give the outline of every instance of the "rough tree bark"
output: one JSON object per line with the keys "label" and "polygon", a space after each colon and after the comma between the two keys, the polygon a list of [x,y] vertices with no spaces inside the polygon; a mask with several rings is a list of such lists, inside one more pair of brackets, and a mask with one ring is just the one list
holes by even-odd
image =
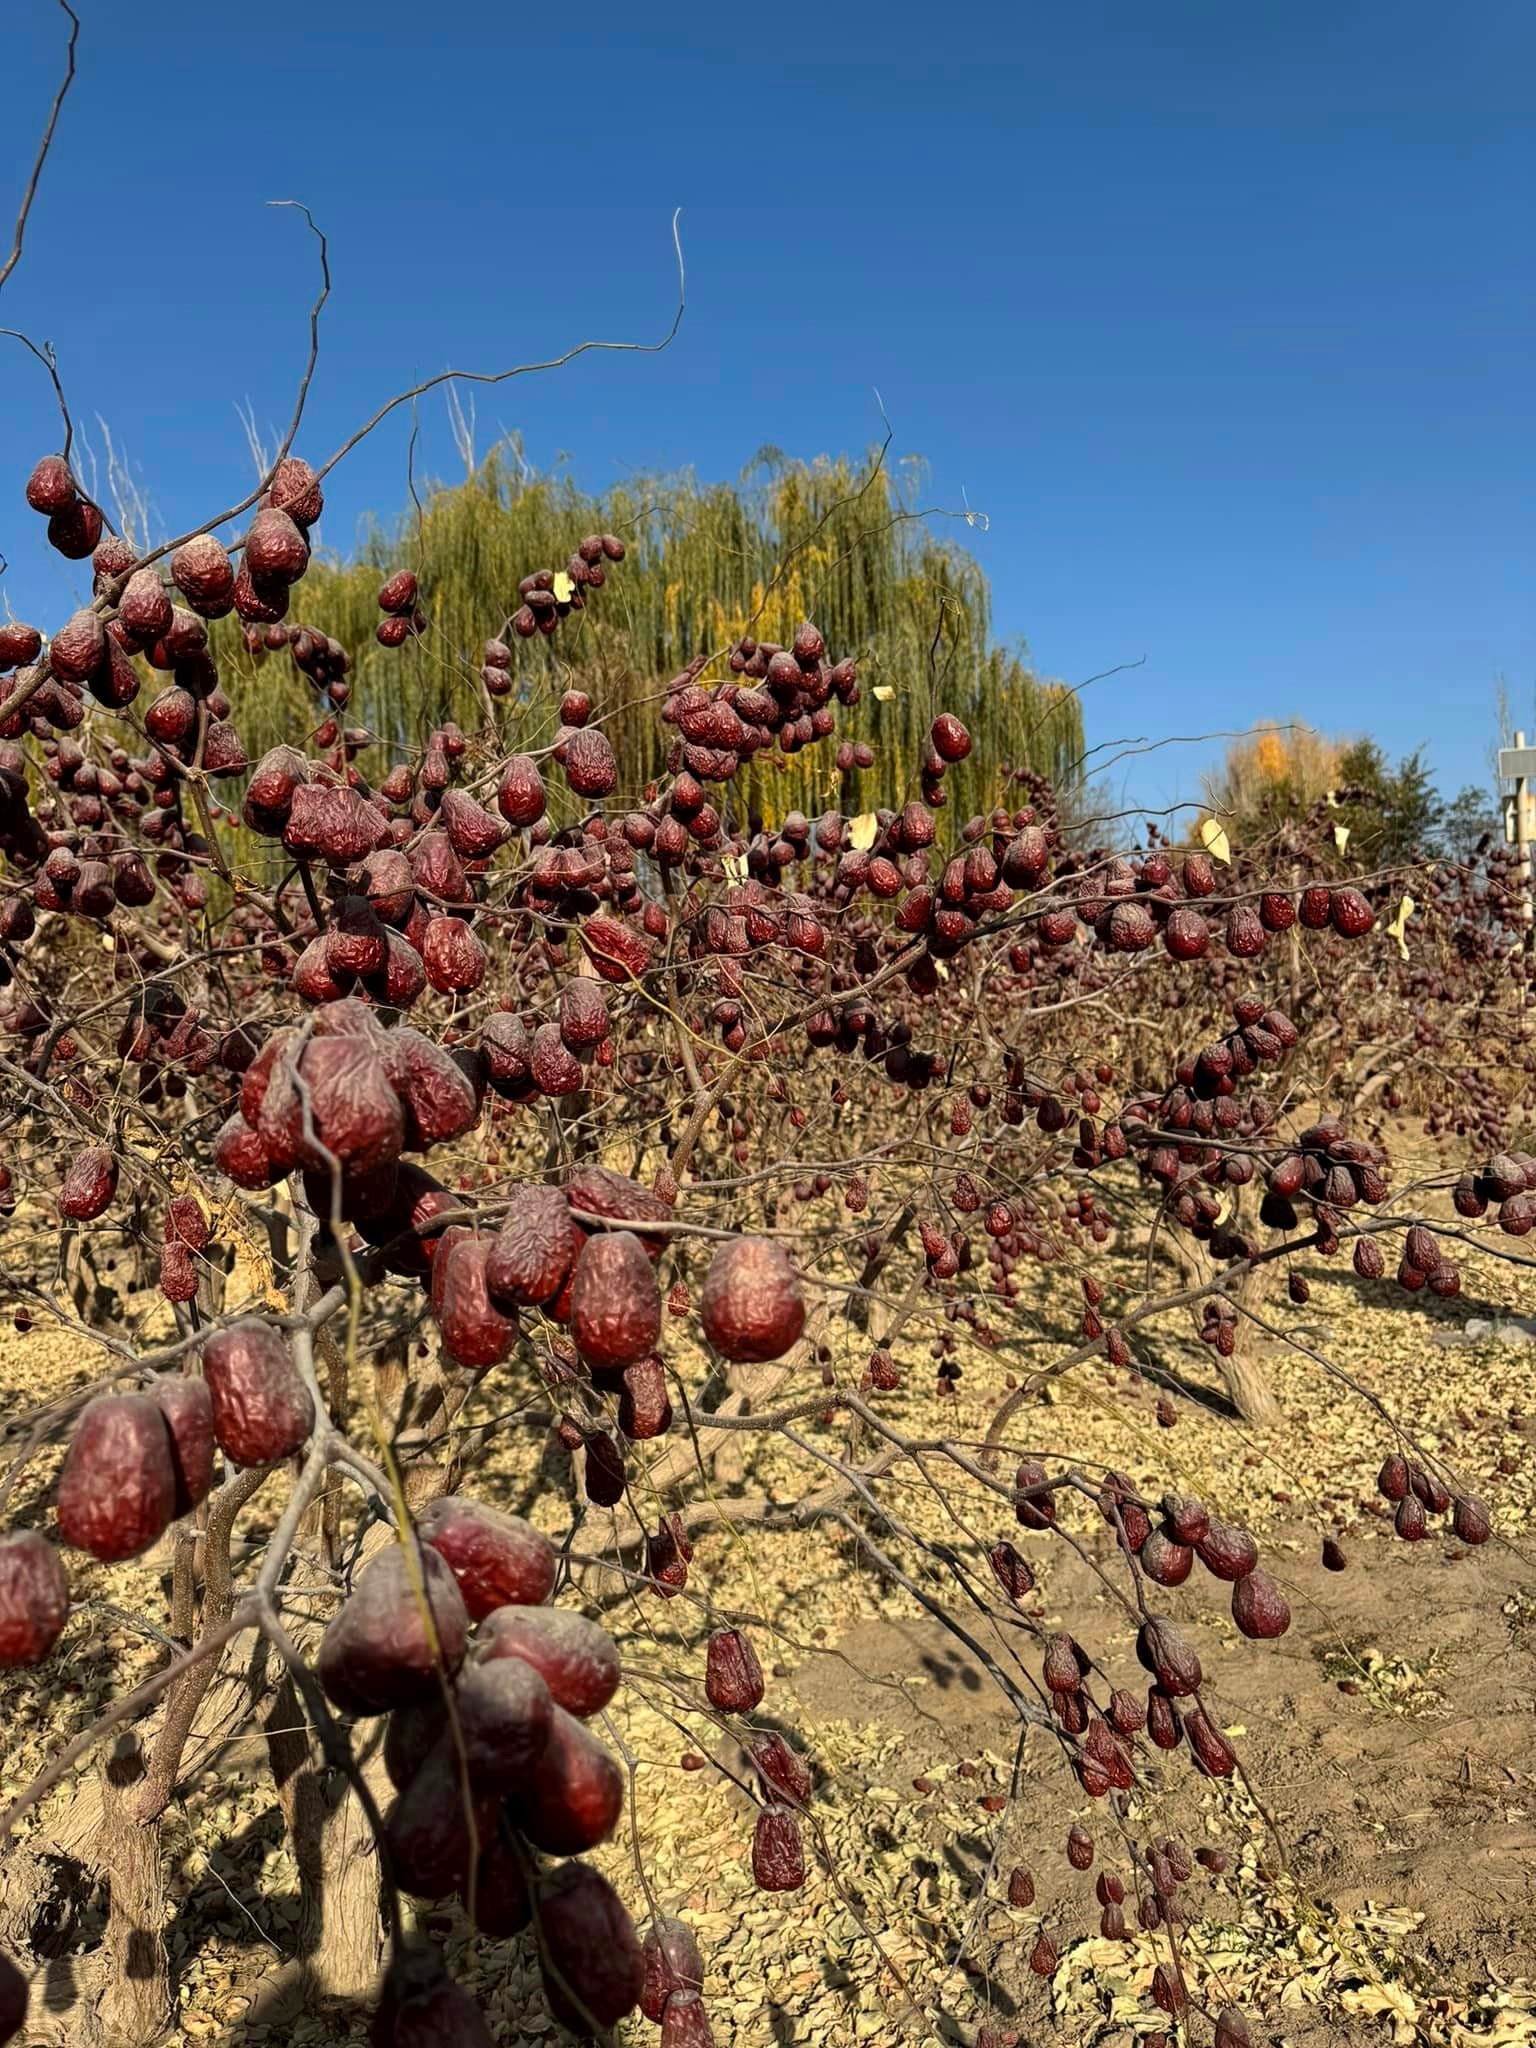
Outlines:
{"label": "rough tree bark", "polygon": [[[1257,1346],[1252,1325],[1239,1316],[1234,1352],[1228,1357],[1213,1349],[1209,1354],[1237,1417],[1254,1430],[1267,1431],[1280,1427],[1285,1415],[1274,1393]],[[1200,1251],[1170,1228],[1161,1233],[1157,1242],[1178,1270],[1184,1285],[1206,1286],[1216,1271]],[[1229,1296],[1240,1307],[1257,1309],[1279,1272],[1278,1263],[1263,1267],[1249,1267]],[[1200,1320],[1199,1307],[1190,1310],[1198,1328]]]}
{"label": "rough tree bark", "polygon": [[101,1862],[109,1885],[110,1903],[104,1950],[104,1972],[97,2014],[107,2040],[131,2048],[155,2042],[163,2034],[170,2014],[168,1963],[163,1934],[166,1898],[159,1822],[141,1825],[130,1810],[128,1800],[145,1775],[145,1758],[135,1735],[125,1734],[99,1766],[102,1808]]}

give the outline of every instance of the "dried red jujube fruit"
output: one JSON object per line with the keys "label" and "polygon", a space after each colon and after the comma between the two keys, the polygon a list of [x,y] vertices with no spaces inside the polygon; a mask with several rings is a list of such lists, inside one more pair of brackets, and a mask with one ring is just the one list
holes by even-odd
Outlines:
{"label": "dried red jujube fruit", "polygon": [[64,1541],[108,1563],[141,1554],[157,1541],[174,1517],[176,1488],[169,1428],[160,1407],[145,1394],[98,1396],[81,1411],[58,1482],[57,1512],[59,1529]]}
{"label": "dried red jujube fruit", "polygon": [[800,1338],[804,1329],[805,1311],[795,1271],[782,1247],[762,1236],[742,1236],[722,1245],[713,1258],[704,1283],[700,1303],[701,1323],[707,1340],[720,1355],[734,1363],[769,1362],[783,1357]]}
{"label": "dried red jujube fruit", "polygon": [[553,1591],[557,1572],[557,1556],[548,1538],[528,1521],[467,1498],[445,1495],[431,1502],[417,1520],[418,1535],[449,1563],[471,1619],[477,1621],[505,1605],[541,1606]]}
{"label": "dried red jujube fruit", "polygon": [[474,1653],[477,1662],[513,1657],[530,1665],[543,1678],[556,1704],[578,1719],[587,1719],[610,1703],[622,1675],[618,1650],[611,1636],[596,1623],[570,1610],[502,1604],[485,1617],[475,1636]]}
{"label": "dried red jujube fruit", "polygon": [[661,1299],[653,1265],[640,1239],[630,1231],[596,1233],[583,1243],[575,1264],[569,1318],[570,1332],[587,1364],[599,1370],[621,1370],[654,1352],[661,1330]]}
{"label": "dried red jujube fruit", "polygon": [[294,1361],[287,1340],[267,1322],[246,1317],[210,1336],[203,1349],[203,1370],[211,1399],[214,1435],[221,1449],[238,1466],[263,1466],[297,1453],[309,1437],[315,1420],[313,1400]]}
{"label": "dried red jujube fruit", "polygon": [[323,1636],[317,1660],[318,1675],[333,1703],[345,1712],[363,1717],[436,1696],[444,1673],[451,1675],[463,1661],[468,1639],[468,1615],[449,1565],[431,1548],[416,1544],[410,1560],[398,1542],[371,1559]]}
{"label": "dried red jujube fruit", "polygon": [[798,1890],[805,1882],[806,1870],[803,1842],[798,1818],[793,1814],[777,1808],[760,1810],[755,1824],[752,1846],[752,1871],[757,1886],[764,1891]]}
{"label": "dried red jujube fruit", "polygon": [[0,1670],[37,1665],[48,1655],[62,1631],[69,1613],[69,1590],[64,1568],[55,1548],[37,1531],[21,1530],[0,1538]]}
{"label": "dried red jujube fruit", "polygon": [[639,2006],[647,2019],[660,2023],[669,2000],[679,1992],[701,1992],[704,1980],[704,1966],[699,1944],[691,1929],[679,1918],[663,1916],[656,1919],[642,1942],[644,1977]]}
{"label": "dried red jujube fruit", "polygon": [[646,1976],[640,1944],[627,1910],[608,1881],[586,1864],[571,1862],[561,1867],[541,1885],[537,1907],[541,1968],[548,2004],[555,2019],[578,2036],[612,2027],[638,2004]]}
{"label": "dried red jujube fruit", "polygon": [[765,1684],[760,1663],[749,1638],[739,1628],[716,1631],[708,1640],[706,1665],[706,1694],[712,1705],[724,1712],[746,1713],[755,1709],[764,1698]]}

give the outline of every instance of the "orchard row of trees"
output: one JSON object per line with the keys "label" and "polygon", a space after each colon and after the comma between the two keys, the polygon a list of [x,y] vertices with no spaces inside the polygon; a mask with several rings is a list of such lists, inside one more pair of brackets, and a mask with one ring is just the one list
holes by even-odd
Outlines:
{"label": "orchard row of trees", "polygon": [[[687,1618],[693,1666],[664,1696],[742,1746],[756,1882],[794,1892],[824,1857],[808,1760],[767,1722],[759,1629],[710,1551],[748,1529],[771,1575],[776,1532],[811,1526],[953,1631],[1104,1824],[1103,1933],[1138,1924],[1168,1941],[1153,1995],[1168,2020],[1241,2048],[1251,2028],[1177,1942],[1188,1845],[1140,1836],[1133,1793],[1160,1754],[1204,1780],[1245,1768],[1179,1614],[1193,1570],[1226,1587],[1238,1636],[1260,1646],[1289,1627],[1288,1601],[1231,1505],[1141,1487],[1033,1434],[1039,1385],[1080,1367],[1134,1370],[1145,1326],[1172,1318],[1206,1342],[1242,1413],[1276,1420],[1238,1340],[1260,1285],[1303,1251],[1450,1297],[1467,1240],[1513,1260],[1536,1219],[1536,1161],[1517,1145],[1532,1061],[1520,894],[1502,848],[1438,869],[1373,857],[1319,800],[1250,842],[1108,844],[1063,807],[1049,769],[1072,769],[1076,714],[988,648],[978,581],[932,653],[934,583],[974,577],[862,481],[788,471],[805,502],[744,533],[739,566],[698,529],[588,524],[561,491],[450,494],[396,547],[344,572],[312,562],[329,464],[298,456],[304,398],[254,491],[161,548],[114,536],[65,453],[43,451],[8,503],[91,573],[91,596],[66,618],[0,626],[0,1175],[3,1284],[27,1320],[52,1319],[94,1350],[91,1375],[10,1420],[0,1550],[0,1662],[43,1671],[67,1644],[77,1580],[168,1546],[171,1594],[156,1665],[68,1743],[0,1817],[43,1871],[56,1865],[41,1808],[74,1771],[112,1882],[95,2006],[113,2043],[155,2039],[170,2003],[160,1830],[178,1791],[237,1730],[260,1727],[306,1891],[305,1992],[370,1999],[379,2048],[490,2040],[438,1937],[529,1943],[558,2023],[603,2037],[638,2004],[670,2048],[707,2048],[709,1960],[636,1871],[596,1860],[644,1794],[607,1717],[619,1686],[647,1687],[604,1627],[606,1596]],[[1486,1541],[1490,1515],[1447,1464],[1383,1417],[1381,1489],[1404,1540]],[[1101,1586],[1134,1633],[1135,1669],[1109,1645],[1100,1608],[1048,1630],[1027,1604],[1043,1547],[1068,1540],[1082,1504],[1114,1534]],[[985,1444],[911,1428],[897,1402],[918,1357],[954,1366],[961,1342],[998,1397]],[[480,1492],[476,1461],[513,1414],[538,1433],[557,1542]],[[968,1559],[909,1525],[902,1488],[915,1472],[973,1492],[987,1540]],[[1082,1321],[1053,1358],[1006,1383],[1044,1265],[1075,1275]],[[1417,1183],[1393,1178],[1386,1110],[1414,1111],[1459,1140],[1456,1169]],[[173,1323],[154,1337],[127,1327],[104,1254],[127,1247],[153,1276]],[[757,1439],[793,1449],[802,1484],[755,1496],[723,1451]],[[0,2041],[25,2027],[34,1957],[0,1962]],[[73,1296],[41,1250],[64,1239],[106,1290]],[[321,1811],[294,1790],[324,1768],[351,1791]],[[1048,1976],[1057,1951],[1043,1923],[1031,1959]]]}

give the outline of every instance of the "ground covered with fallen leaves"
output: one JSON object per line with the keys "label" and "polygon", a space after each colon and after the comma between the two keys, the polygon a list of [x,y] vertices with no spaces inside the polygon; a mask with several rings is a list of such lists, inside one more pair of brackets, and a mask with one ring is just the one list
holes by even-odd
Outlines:
{"label": "ground covered with fallen leaves", "polygon": [[[1121,1468],[1154,1496],[1171,1486],[1254,1530],[1296,1617],[1279,1643],[1243,1643],[1216,1584],[1199,1572],[1166,1602],[1195,1635],[1219,1718],[1245,1761],[1252,1788],[1197,1778],[1183,1749],[1153,1761],[1123,1817],[1138,1839],[1167,1836],[1226,1855],[1220,1876],[1196,1866],[1177,1939],[1187,1981],[1209,2008],[1244,2003],[1262,2040],[1474,2048],[1536,2040],[1536,1583],[1524,1545],[1536,1482],[1536,1343],[1512,1341],[1507,1319],[1536,1311],[1536,1288],[1522,1269],[1467,1252],[1460,1300],[1407,1295],[1306,1256],[1309,1302],[1271,1301],[1264,1314],[1305,1349],[1271,1340],[1262,1353],[1288,1419],[1282,1431],[1254,1439],[1222,1409],[1216,1376],[1186,1317],[1138,1336],[1141,1374],[1090,1366],[1043,1387],[1009,1434],[1038,1455]],[[720,2048],[977,2039],[1127,2048],[1168,2024],[1148,1994],[1167,1934],[1101,1940],[1093,1880],[1115,1869],[1135,1899],[1120,1823],[1078,1789],[1048,1732],[1021,1733],[988,1662],[1039,1674],[1038,1630],[1068,1626],[1119,1683],[1136,1684],[1132,1626],[1091,1567],[1116,1568],[1110,1534],[1086,1501],[1065,1516],[1076,1545],[1020,1532],[996,1499],[934,1458],[884,1481],[880,1500],[934,1549],[866,1524],[923,1592],[959,1617],[971,1640],[958,1640],[836,1526],[762,1536],[724,1526],[700,1542],[687,1596],[668,1603],[592,1577],[582,1589],[622,1644],[628,1676],[613,1721],[634,1768],[632,1812],[600,1860],[637,1909],[682,1914],[706,1950],[709,2007]],[[168,1933],[183,2042],[285,2042],[309,2048],[366,2038],[360,2016],[281,2012],[267,1996],[290,1954],[298,1883],[269,1776],[251,1767],[192,1772],[166,1826],[172,1893]],[[3,1787],[8,1799],[92,1713],[165,1654],[138,1621],[164,1615],[161,1559],[105,1570],[70,1561],[81,1604],[55,1659],[3,1686]],[[751,1631],[771,1678],[756,1724],[782,1729],[814,1768],[810,1872],[801,1892],[760,1894],[749,1870],[753,1809],[739,1736],[697,1712],[705,1635],[726,1616]],[[1394,1540],[1373,1488],[1393,1435],[1373,1399],[1490,1505],[1497,1540],[1463,1552],[1444,1527],[1414,1547]],[[454,1912],[420,1909],[508,2045],[551,2037],[528,1944],[480,1941]],[[955,1393],[940,1394],[923,1344],[882,1411],[905,1431],[975,1443],[1022,1360],[964,1347]],[[526,1430],[507,1429],[467,1489],[566,1533],[570,1509],[559,1457]],[[847,1418],[745,1443],[744,1466],[718,1497],[794,1500],[820,1481],[846,1442]],[[17,1407],[96,1371],[88,1346],[42,1324],[0,1346],[0,1382]],[[987,1575],[986,1546],[1013,1536],[1039,1571],[1037,1594],[1012,1613]],[[68,2013],[69,1959],[99,1935],[99,1901],[50,1934],[61,2018]],[[1041,1273],[1039,1322],[1071,1327],[1073,1280]],[[1095,1835],[1093,1868],[1072,1869],[1064,1841],[1074,1820]],[[1325,1573],[1317,1555],[1325,1532],[1341,1531],[1351,1568]],[[1048,1979],[1028,1967],[1042,1927],[1061,1957]],[[1014,1868],[1033,1873],[1034,1906],[1007,1903]],[[867,1352],[850,1334],[833,1370],[856,1375]],[[253,1534],[275,1513],[276,1484],[253,1505]],[[57,1826],[68,1784],[45,1804],[37,1826]],[[624,2039],[653,2042],[657,2031],[637,2015]]]}

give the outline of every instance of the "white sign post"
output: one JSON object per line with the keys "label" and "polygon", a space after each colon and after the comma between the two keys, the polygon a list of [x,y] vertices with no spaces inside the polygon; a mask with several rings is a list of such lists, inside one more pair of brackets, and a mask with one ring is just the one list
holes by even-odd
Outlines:
{"label": "white sign post", "polygon": [[[1524,732],[1516,732],[1513,747],[1499,750],[1498,763],[1500,778],[1514,780],[1513,817],[1513,838],[1519,850],[1523,916],[1529,927],[1533,920],[1530,858],[1531,834],[1529,778],[1536,774],[1536,748],[1526,748]],[[1528,932],[1526,944],[1529,950],[1531,936]]]}

